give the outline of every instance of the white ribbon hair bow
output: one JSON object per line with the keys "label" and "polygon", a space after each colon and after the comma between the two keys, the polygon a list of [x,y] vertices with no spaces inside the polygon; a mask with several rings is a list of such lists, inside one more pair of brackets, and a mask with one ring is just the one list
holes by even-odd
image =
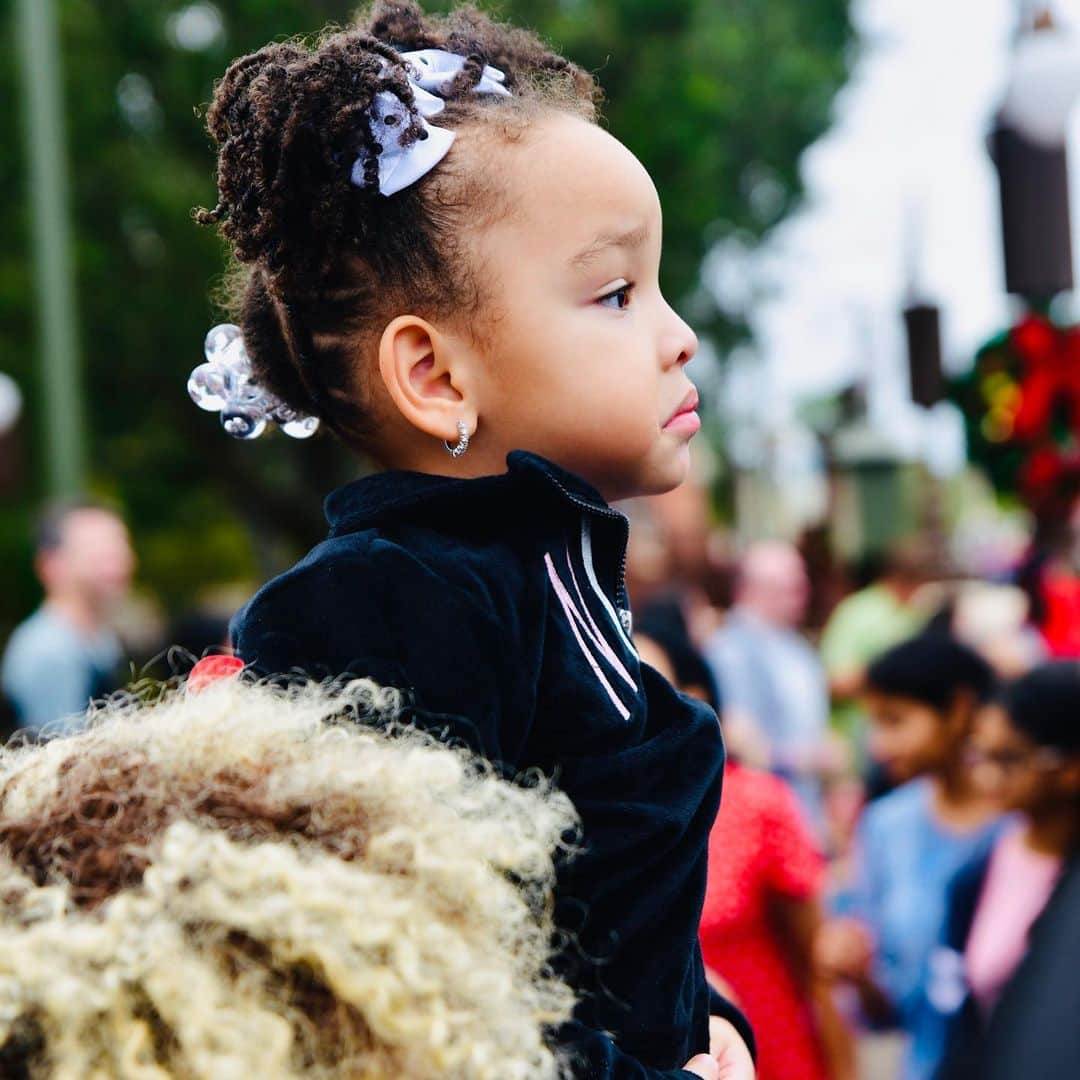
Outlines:
{"label": "white ribbon hair bow", "polygon": [[[382,148],[378,155],[379,192],[385,196],[392,195],[414,183],[429,172],[444,159],[456,137],[455,132],[427,123],[428,118],[439,114],[445,107],[445,101],[436,94],[448,91],[450,84],[467,62],[465,57],[439,49],[423,49],[402,54],[409,80],[413,84],[418,123],[425,133],[408,146],[402,146],[403,135],[414,120],[409,109],[394,93],[385,90],[375,95],[371,123],[372,133]],[[509,96],[503,72],[486,64],[474,92]],[[369,154],[364,150],[352,165],[351,182],[358,187],[365,187],[365,168]]]}

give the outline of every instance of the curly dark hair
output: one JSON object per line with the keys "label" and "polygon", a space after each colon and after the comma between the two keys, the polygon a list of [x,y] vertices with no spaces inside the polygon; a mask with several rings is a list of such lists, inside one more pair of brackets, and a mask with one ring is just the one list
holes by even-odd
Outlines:
{"label": "curly dark hair", "polygon": [[[545,47],[534,34],[499,23],[469,6],[445,16],[426,16],[414,0],[379,0],[347,29],[328,31],[310,44],[298,41],[271,44],[234,62],[217,86],[206,118],[209,131],[218,146],[218,206],[195,212],[200,224],[219,224],[238,262],[233,304],[258,379],[294,409],[319,416],[346,442],[358,449],[371,449],[370,388],[357,360],[395,314],[411,311],[433,318],[452,314],[473,321],[484,299],[465,252],[464,233],[508,208],[491,169],[471,168],[453,155],[420,181],[389,198],[377,189],[377,144],[370,122],[376,93],[390,92],[409,108],[413,95],[399,52],[438,47],[466,57],[465,67],[450,87],[438,126],[458,130],[482,126],[507,140],[519,139],[539,110],[558,109],[595,121],[599,93],[594,77]],[[487,63],[504,71],[510,97],[472,93]],[[367,152],[364,187],[351,183],[352,162]],[[404,141],[421,134],[415,120]]]}

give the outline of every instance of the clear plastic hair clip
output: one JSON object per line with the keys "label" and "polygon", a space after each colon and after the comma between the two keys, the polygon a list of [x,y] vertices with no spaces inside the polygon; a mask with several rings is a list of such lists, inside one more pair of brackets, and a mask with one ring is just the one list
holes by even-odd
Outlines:
{"label": "clear plastic hair clip", "polygon": [[263,434],[269,421],[275,422],[287,436],[300,439],[310,438],[318,429],[321,421],[316,417],[300,414],[253,380],[251,366],[240,328],[232,324],[221,324],[212,328],[206,336],[204,347],[206,361],[191,372],[187,384],[188,393],[197,406],[204,410],[220,413],[222,426],[233,437],[251,440]]}

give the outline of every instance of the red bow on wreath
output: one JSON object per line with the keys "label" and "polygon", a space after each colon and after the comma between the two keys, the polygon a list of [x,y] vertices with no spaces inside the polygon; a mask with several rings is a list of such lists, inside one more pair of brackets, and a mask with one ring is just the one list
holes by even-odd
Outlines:
{"label": "red bow on wreath", "polygon": [[1067,407],[1072,429],[1080,436],[1080,333],[1075,329],[1060,331],[1043,319],[1031,315],[1011,332],[1011,344],[1024,363],[1024,370],[1021,380],[1021,402],[1014,421],[1013,438],[1019,441],[1030,441],[1046,435],[1056,406],[1059,402]]}

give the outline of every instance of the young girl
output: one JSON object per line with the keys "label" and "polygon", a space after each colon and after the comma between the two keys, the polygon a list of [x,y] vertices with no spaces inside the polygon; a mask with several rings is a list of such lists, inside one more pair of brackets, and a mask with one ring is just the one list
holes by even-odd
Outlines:
{"label": "young girl", "polygon": [[[962,968],[970,997],[952,1024],[951,1051],[941,1080],[964,1080],[996,1075],[1076,1076],[1080,1066],[1075,1020],[1077,1004],[1075,953],[1068,945],[1077,938],[1076,905],[1080,828],[1080,665],[1063,662],[1041,666],[1009,687],[1000,701],[983,711],[976,726],[970,758],[976,783],[1003,808],[1018,815],[988,851],[965,868],[954,884],[948,924],[949,943],[963,957]],[[1024,1048],[1024,1066],[1018,1071],[1016,1050]],[[1053,959],[1064,950],[1065,966]]]}
{"label": "young girl", "polygon": [[705,882],[707,838],[717,807],[724,754],[714,712],[682,696],[639,659],[632,645],[624,576],[627,523],[610,500],[674,488],[685,476],[698,396],[684,372],[697,341],[659,292],[660,210],[653,184],[635,157],[597,125],[594,79],[529,36],[464,9],[444,19],[425,18],[413,2],[378,3],[358,24],[314,44],[277,43],[235,62],[217,88],[207,121],[219,149],[219,206],[201,220],[218,221],[245,270],[238,322],[208,338],[209,364],[192,374],[191,391],[204,407],[219,407],[232,434],[256,435],[272,417],[296,435],[310,433],[313,416],[384,469],[328,497],[329,539],[258,593],[233,623],[236,652],[257,672],[336,676],[353,671],[408,692],[412,721],[463,741],[512,774],[535,768],[555,775],[582,815],[583,852],[560,872],[557,915],[568,939],[560,964],[582,999],[574,1020],[556,1034],[581,1077],[639,1078],[698,1076],[751,1077],[750,1034],[740,1014],[707,989],[696,933]]}
{"label": "young girl", "polygon": [[900,1027],[910,1039],[903,1074],[907,1080],[928,1080],[941,1058],[945,1034],[941,1013],[927,995],[936,978],[934,958],[944,920],[947,891],[952,876],[991,837],[996,825],[996,807],[973,787],[965,758],[966,744],[978,709],[992,691],[993,675],[989,665],[968,647],[939,632],[930,632],[887,651],[867,669],[865,702],[872,724],[870,749],[899,787],[868,805],[858,828],[853,916],[828,923],[819,938],[818,957],[826,973],[849,981],[857,990],[868,1018]]}

